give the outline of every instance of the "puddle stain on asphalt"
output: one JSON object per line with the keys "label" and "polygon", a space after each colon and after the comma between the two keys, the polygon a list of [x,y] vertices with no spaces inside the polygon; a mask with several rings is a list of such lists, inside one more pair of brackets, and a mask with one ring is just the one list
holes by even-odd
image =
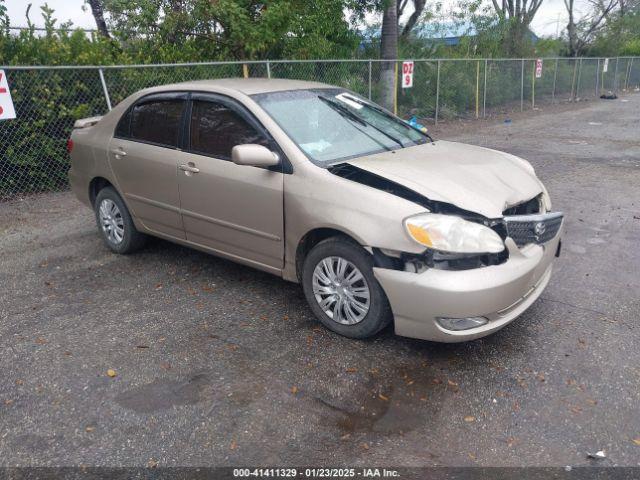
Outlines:
{"label": "puddle stain on asphalt", "polygon": [[205,394],[212,381],[206,373],[199,373],[184,381],[175,381],[157,380],[153,382],[127,391],[121,394],[116,398],[116,402],[121,406],[139,413],[151,413],[156,411],[170,408],[174,406],[191,405],[198,403],[205,399]]}
{"label": "puddle stain on asphalt", "polygon": [[[439,400],[434,397],[434,385],[432,376],[425,377],[422,369],[416,370],[411,377],[417,379],[408,383],[407,378],[406,367],[399,372],[394,372],[385,379],[378,376],[369,378],[364,382],[363,395],[356,395],[355,399],[352,391],[348,399],[328,398],[324,396],[315,396],[314,399],[327,409],[326,420],[335,425],[342,434],[363,433],[370,433],[386,435],[403,434],[424,426],[426,419],[425,412],[440,409],[437,405]],[[384,391],[384,396],[374,393]],[[410,391],[414,394],[407,395]]]}

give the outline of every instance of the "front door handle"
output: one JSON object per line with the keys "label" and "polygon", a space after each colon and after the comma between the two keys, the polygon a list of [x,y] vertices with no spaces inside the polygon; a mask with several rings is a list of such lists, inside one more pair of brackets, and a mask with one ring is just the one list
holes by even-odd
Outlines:
{"label": "front door handle", "polygon": [[111,151],[114,155],[116,159],[120,159],[128,154],[120,147],[117,147],[111,150]]}
{"label": "front door handle", "polygon": [[196,168],[194,163],[192,162],[187,163],[189,164],[180,164],[179,167],[180,170],[184,171],[187,176],[190,176],[196,173],[199,173],[200,169]]}

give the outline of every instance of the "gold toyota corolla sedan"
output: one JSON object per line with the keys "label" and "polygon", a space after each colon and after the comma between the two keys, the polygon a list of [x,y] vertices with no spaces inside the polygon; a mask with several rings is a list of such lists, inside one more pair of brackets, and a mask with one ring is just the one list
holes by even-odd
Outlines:
{"label": "gold toyota corolla sedan", "polygon": [[104,116],[78,120],[68,143],[71,154],[70,184],[78,198],[95,211],[98,228],[108,248],[119,254],[134,252],[149,234],[205,251],[301,283],[311,310],[328,329],[352,338],[370,337],[392,322],[398,335],[443,342],[459,342],[488,335],[517,318],[538,298],[550,279],[553,258],[559,254],[564,215],[552,211],[549,195],[527,161],[506,153],[432,138],[421,128],[406,122],[373,103],[345,89],[314,82],[253,78],[187,82],[147,89],[130,96]]}

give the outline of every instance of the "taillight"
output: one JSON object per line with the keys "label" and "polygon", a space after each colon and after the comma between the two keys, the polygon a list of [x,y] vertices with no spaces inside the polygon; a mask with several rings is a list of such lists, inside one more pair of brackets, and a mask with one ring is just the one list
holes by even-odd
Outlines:
{"label": "taillight", "polygon": [[67,149],[68,153],[72,153],[71,152],[73,148],[74,144],[72,139],[68,139],[67,144]]}

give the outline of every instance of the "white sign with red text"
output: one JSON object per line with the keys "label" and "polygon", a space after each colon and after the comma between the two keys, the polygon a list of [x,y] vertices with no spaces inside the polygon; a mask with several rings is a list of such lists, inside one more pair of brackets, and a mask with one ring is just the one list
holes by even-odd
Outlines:
{"label": "white sign with red text", "polygon": [[536,60],[535,74],[535,78],[540,78],[542,77],[543,63],[543,59],[540,59],[540,58]]}
{"label": "white sign with red text", "polygon": [[0,120],[15,119],[16,117],[15,111],[9,88],[6,76],[4,70],[0,70]]}
{"label": "white sign with red text", "polygon": [[402,66],[402,88],[411,88],[413,85],[413,79],[414,61],[403,61]]}

